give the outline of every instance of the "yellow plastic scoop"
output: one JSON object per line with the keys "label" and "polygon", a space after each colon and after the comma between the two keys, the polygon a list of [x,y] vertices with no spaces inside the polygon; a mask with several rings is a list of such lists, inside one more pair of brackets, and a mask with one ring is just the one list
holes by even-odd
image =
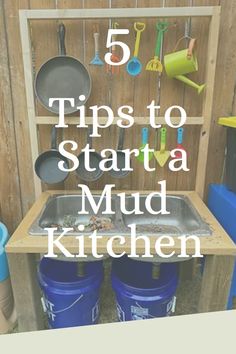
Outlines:
{"label": "yellow plastic scoop", "polygon": [[155,150],[154,155],[159,165],[162,167],[164,166],[169,158],[170,154],[170,151],[166,151],[166,145],[167,129],[165,128],[161,128],[160,137],[160,151],[156,151]]}

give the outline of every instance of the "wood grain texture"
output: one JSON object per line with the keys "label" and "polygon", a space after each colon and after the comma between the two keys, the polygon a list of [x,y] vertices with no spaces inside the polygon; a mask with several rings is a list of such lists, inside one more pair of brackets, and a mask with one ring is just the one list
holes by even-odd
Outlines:
{"label": "wood grain texture", "polygon": [[[32,167],[30,163],[29,138],[26,113],[25,95],[22,89],[24,83],[19,36],[18,9],[22,8],[37,9],[55,9],[57,4],[58,9],[82,7],[82,1],[46,0],[42,1],[34,0],[21,0],[17,2],[4,2],[4,10],[7,32],[6,42],[9,49],[9,65],[11,90],[13,102],[13,115],[10,123],[15,127],[16,135],[11,150],[17,156],[16,163],[19,167],[19,178],[20,188],[18,193],[8,185],[15,182],[8,181],[4,191],[13,200],[22,193],[21,206],[24,214],[32,204],[33,200],[32,175]],[[206,188],[209,182],[219,182],[222,172],[225,141],[224,129],[217,126],[217,117],[221,114],[225,115],[233,113],[235,108],[235,99],[234,90],[235,80],[231,70],[235,65],[235,57],[233,53],[235,45],[235,21],[236,11],[234,2],[230,1],[226,3],[221,1],[222,9],[222,16],[215,88],[213,120],[211,126]],[[90,100],[91,105],[96,101],[109,103],[109,90],[111,89],[111,104],[114,108],[122,103],[135,105],[135,110],[143,114],[146,103],[157,96],[157,82],[155,74],[143,72],[139,78],[130,78],[123,67],[120,74],[109,79],[106,74],[94,68],[89,67],[93,72],[94,82],[94,90]],[[107,173],[97,182],[90,184],[91,188],[103,188],[106,183],[117,183],[117,188],[132,189],[154,189],[159,179],[167,179],[167,189],[188,190],[193,189],[196,172],[197,150],[199,131],[199,127],[194,126],[185,128],[184,145],[188,153],[189,166],[191,171],[187,173],[172,173],[166,167],[151,173],[144,172],[142,165],[133,160],[134,172],[123,180],[111,179]],[[171,104],[184,104],[189,116],[201,116],[202,97],[198,97],[192,89],[183,87],[182,83],[169,79],[163,74],[161,86],[161,99],[162,113]],[[41,23],[37,21],[32,21],[32,40],[34,52],[35,72],[48,57],[57,55],[56,22],[46,20]],[[198,48],[199,72],[192,77],[200,82],[204,80],[205,70],[207,35],[209,28],[209,20],[200,18],[193,19],[192,30],[193,36],[198,38]],[[67,20],[67,44],[70,52],[83,60],[81,30],[81,25],[75,20],[75,24]],[[173,26],[168,32],[165,39],[164,48],[165,53],[171,51],[177,40],[183,33],[185,20],[173,18],[170,21]],[[152,54],[155,41],[155,32],[153,26],[155,19],[151,19],[147,26],[147,30],[141,47],[140,56],[144,64]],[[95,148],[99,151],[106,146],[116,147],[118,132],[116,128],[112,127],[107,130],[100,139],[94,139]],[[94,48],[92,34],[91,21],[87,20],[85,28],[86,56],[87,66]],[[141,125],[130,130],[126,137],[126,146],[131,148],[140,146]],[[70,128],[64,134],[79,143],[78,152],[85,143],[86,131]],[[49,127],[39,127],[40,151],[46,150],[50,146]],[[127,20],[119,19],[122,25],[130,29],[128,43],[133,51],[134,36],[132,28],[135,19]],[[101,54],[105,53],[104,45],[106,37],[107,20],[101,20]],[[56,188],[76,188],[79,179],[72,173],[64,185]],[[146,0],[138,0],[138,7],[145,7],[162,6],[162,1]],[[135,0],[124,1],[120,0],[113,3],[113,7],[133,7],[137,4]],[[176,146],[176,131],[168,129],[168,149]],[[102,0],[93,2],[84,2],[85,7],[108,7],[108,1]],[[168,0],[166,6],[186,6],[190,3],[186,0],[177,1]],[[157,144],[155,131],[150,131],[150,146],[157,148]],[[12,220],[12,212],[6,207],[2,206],[5,220]],[[203,4],[207,6],[219,5],[220,1],[210,0]],[[51,115],[38,105],[38,115]],[[201,1],[195,0],[193,6],[202,6]],[[54,187],[44,186],[44,190]],[[102,81],[103,85],[98,85]]]}
{"label": "wood grain texture", "polygon": [[20,221],[22,217],[21,202],[21,193],[19,179],[19,173],[17,157],[16,138],[14,120],[14,110],[12,98],[9,59],[6,24],[4,14],[3,1],[0,1],[0,79],[0,127],[1,125],[0,134],[0,159],[1,163],[0,172],[0,193],[1,219],[7,226],[10,232],[12,232]]}
{"label": "wood grain texture", "polygon": [[231,285],[232,277],[235,261],[235,257],[219,256],[207,256],[205,259],[203,276],[200,296],[199,299],[198,312],[204,312],[219,311],[226,310],[227,307],[228,297]]}

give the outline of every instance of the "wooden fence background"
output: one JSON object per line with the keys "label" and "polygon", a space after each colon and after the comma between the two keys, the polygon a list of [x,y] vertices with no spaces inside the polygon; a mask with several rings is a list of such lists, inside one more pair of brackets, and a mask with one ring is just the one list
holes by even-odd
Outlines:
{"label": "wooden fence background", "polygon": [[[86,8],[109,7],[109,0],[16,0],[8,1],[0,0],[0,208],[0,217],[12,233],[33,202],[33,171],[31,163],[28,125],[24,84],[18,13],[18,9],[59,8]],[[217,117],[236,114],[235,84],[236,54],[236,2],[232,0],[227,1],[213,0],[202,1],[193,0],[193,6],[222,5],[220,40],[218,56],[213,116],[210,138],[206,186],[213,181],[219,183],[222,179],[225,142],[225,130],[217,125]],[[145,71],[137,78],[129,77],[123,68],[118,75],[108,75],[103,68],[89,66],[93,82],[93,90],[87,105],[100,104],[110,105],[114,110],[120,105],[127,104],[134,107],[136,116],[146,116],[145,107],[158,96],[157,74]],[[133,160],[134,172],[122,180],[112,180],[106,173],[99,181],[89,184],[92,189],[102,189],[106,183],[115,183],[118,189],[155,189],[158,181],[166,178],[168,190],[187,190],[194,189],[200,127],[196,126],[185,127],[184,146],[188,153],[189,173],[174,173],[168,170],[168,165],[163,169],[159,168],[153,173],[144,172],[142,165]],[[101,56],[105,53],[105,43],[109,20],[102,21],[65,21],[67,33],[66,38],[67,53],[88,64],[94,54],[93,32],[94,26],[99,24]],[[162,74],[161,87],[161,114],[171,105],[183,105],[189,116],[200,116],[202,112],[202,99],[191,89],[174,80],[170,80]],[[57,54],[57,21],[31,21],[31,31],[34,67],[35,73],[46,59]],[[192,36],[198,38],[198,49],[199,71],[191,77],[198,82],[204,82],[206,51],[208,36],[208,19],[192,19]],[[147,24],[147,28],[143,35],[140,52],[141,61],[145,63],[154,55],[155,39],[155,20],[144,20]],[[184,19],[173,19],[171,27],[165,37],[163,52],[167,53],[172,50],[178,38],[184,35]],[[94,146],[98,151],[103,148],[117,146],[118,129],[114,126],[103,132],[102,138],[94,139]],[[112,7],[158,7],[163,5],[163,0],[111,0]],[[77,141],[80,149],[85,144],[86,132],[73,126],[64,131],[63,137]],[[126,132],[126,146],[132,148],[140,146],[141,138],[141,126],[136,126]],[[41,126],[39,130],[40,147],[42,151],[50,147],[50,127]],[[127,38],[127,43],[133,50],[134,40],[133,21],[119,20],[120,28],[130,28],[130,34]],[[73,173],[60,188],[75,189],[79,181]],[[189,0],[165,0],[165,6],[189,6]],[[176,146],[176,132],[168,128],[168,146],[170,150]],[[156,132],[152,129],[150,133],[150,145],[156,146]],[[39,115],[50,115],[38,104],[37,109]]]}

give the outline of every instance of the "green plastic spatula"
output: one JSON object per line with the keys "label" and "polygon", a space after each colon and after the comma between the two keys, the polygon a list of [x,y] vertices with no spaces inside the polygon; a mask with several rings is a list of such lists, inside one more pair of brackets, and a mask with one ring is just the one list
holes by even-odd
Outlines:
{"label": "green plastic spatula", "polygon": [[155,150],[154,155],[159,165],[162,167],[165,165],[168,160],[170,155],[170,151],[166,151],[166,145],[167,133],[167,129],[165,128],[161,128],[160,135],[160,151],[156,151]]}

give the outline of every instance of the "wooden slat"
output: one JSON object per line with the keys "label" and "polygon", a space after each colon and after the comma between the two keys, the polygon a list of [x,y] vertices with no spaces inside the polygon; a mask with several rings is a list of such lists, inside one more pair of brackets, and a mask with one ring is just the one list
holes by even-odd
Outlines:
{"label": "wooden slat", "polygon": [[29,19],[55,19],[59,18],[64,19],[74,19],[79,18],[83,19],[104,18],[129,18],[148,17],[152,18],[159,17],[190,17],[188,16],[196,17],[211,16],[214,11],[213,7],[202,6],[202,7],[178,7],[170,8],[172,7],[164,8],[127,8],[125,12],[123,8],[117,9],[83,9],[78,11],[78,9],[52,10],[51,11],[45,10],[21,10],[25,12],[25,16]]}
{"label": "wooden slat", "polygon": [[232,278],[235,261],[235,257],[217,256],[206,256],[204,266],[203,278],[202,283],[200,296],[199,297],[198,312],[222,311],[227,309],[228,298],[231,285]]}
{"label": "wooden slat", "polygon": [[236,68],[236,58],[235,54],[236,42],[236,1],[230,1],[226,2],[222,0],[221,22],[216,73],[214,96],[214,105],[213,110],[208,155],[208,165],[205,184],[205,198],[206,200],[209,183],[224,183],[224,177],[223,168],[225,155],[226,135],[226,129],[223,127],[218,125],[218,118],[222,116],[230,116],[236,115],[236,78],[234,74],[234,68]]}
{"label": "wooden slat", "polygon": [[205,181],[207,162],[207,156],[211,123],[212,116],[213,110],[213,104],[215,79],[216,63],[217,57],[218,41],[220,22],[220,8],[215,7],[213,16],[211,20],[209,32],[209,40],[207,56],[206,81],[207,86],[204,100],[203,115],[205,119],[204,124],[201,131],[199,149],[196,182],[196,190],[203,199],[204,195]]}
{"label": "wooden slat", "polygon": [[[14,117],[16,148],[18,163],[20,190],[22,196],[21,203],[23,215],[25,214],[34,202],[34,187],[33,183],[29,183],[29,181],[33,181],[33,174],[34,172],[31,163],[26,163],[26,161],[31,161],[31,150],[29,144],[25,144],[30,140],[29,131],[28,120],[24,82],[23,65],[19,25],[19,6],[22,8],[29,8],[29,0],[22,0],[19,2],[15,2],[5,1],[4,4],[5,18],[9,57],[9,67],[11,83],[12,98],[14,109]],[[11,143],[11,150],[13,153],[13,146]],[[12,210],[10,213],[10,218],[12,218]]]}
{"label": "wooden slat", "polygon": [[5,25],[5,16],[4,12],[3,1],[0,1],[0,128],[0,159],[1,163],[0,170],[0,209],[1,213],[0,217],[2,222],[6,224],[11,233],[22,219],[21,200],[19,178],[19,173],[16,149],[14,122],[14,111],[12,97],[9,64],[9,54],[7,48],[7,35]]}
{"label": "wooden slat", "polygon": [[[28,21],[25,15],[25,11],[20,11],[20,27],[22,43],[22,51],[24,67],[25,85],[27,101],[28,119],[29,129],[30,133],[31,155],[32,166],[34,166],[34,163],[39,153],[38,139],[37,134],[37,127],[35,121],[35,104],[34,99],[33,76],[33,68],[32,59],[31,46],[30,31],[28,25]],[[39,196],[42,191],[41,183],[34,172],[34,186],[35,192],[34,190],[35,197]]]}
{"label": "wooden slat", "polygon": [[[36,124],[40,125],[51,124],[58,124],[58,117],[52,116],[37,116],[36,119]],[[188,117],[186,123],[184,124],[189,125],[202,125],[204,122],[204,117]],[[135,124],[141,125],[148,124],[149,124],[149,117],[134,117]],[[79,123],[79,117],[65,117],[65,123],[69,125],[78,125]],[[155,119],[156,124],[166,124],[165,119],[165,117],[156,117],[156,121]],[[176,125],[180,122],[180,118],[178,117],[172,117],[171,122]],[[99,120],[99,124],[105,124],[107,121],[107,117],[100,117]],[[92,124],[93,122],[93,118],[91,117],[87,117],[85,118],[86,124]],[[114,117],[114,119],[113,124],[117,124],[118,119],[121,119],[118,117]]]}

